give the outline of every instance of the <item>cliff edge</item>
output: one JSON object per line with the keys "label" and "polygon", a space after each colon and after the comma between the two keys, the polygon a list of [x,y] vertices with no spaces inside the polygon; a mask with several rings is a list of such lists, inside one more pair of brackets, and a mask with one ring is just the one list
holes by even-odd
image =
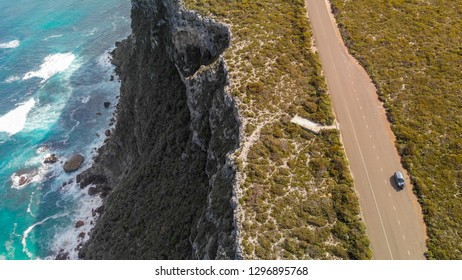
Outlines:
{"label": "cliff edge", "polygon": [[94,183],[97,192],[109,193],[105,200],[103,213],[91,233],[91,238],[80,251],[80,257],[88,259],[228,259],[239,258],[234,221],[233,187],[236,171],[230,156],[238,147],[241,126],[235,102],[225,90],[228,82],[227,73],[221,54],[229,46],[230,33],[227,27],[183,9],[179,0],[132,0],[132,35],[118,44],[113,56],[121,82],[120,101],[117,108],[117,124],[109,139],[101,149],[93,167],[78,176],[81,187]]}

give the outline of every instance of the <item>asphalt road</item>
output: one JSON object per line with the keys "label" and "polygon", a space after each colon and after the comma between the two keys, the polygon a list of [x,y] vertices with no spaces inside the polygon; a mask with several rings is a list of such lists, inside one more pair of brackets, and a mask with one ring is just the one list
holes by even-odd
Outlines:
{"label": "asphalt road", "polygon": [[[400,164],[400,159],[395,146],[395,137],[386,118],[385,112],[381,103],[378,98],[375,88],[366,72],[349,53],[342,40],[331,13],[327,0],[306,0],[307,9],[314,33],[317,49],[321,59],[323,71],[326,78],[337,121],[339,125],[343,142],[349,162],[355,185],[359,197],[362,214],[365,222],[367,234],[370,240],[374,259],[424,259],[426,232],[420,207],[414,194],[407,174]],[[406,187],[402,190],[397,189],[392,176],[396,170],[401,170],[406,178]]]}

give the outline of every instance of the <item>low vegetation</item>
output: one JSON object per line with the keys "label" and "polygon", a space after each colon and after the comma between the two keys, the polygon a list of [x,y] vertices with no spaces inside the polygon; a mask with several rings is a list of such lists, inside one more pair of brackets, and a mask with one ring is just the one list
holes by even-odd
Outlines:
{"label": "low vegetation", "polygon": [[290,122],[291,117],[298,115],[322,124],[332,124],[334,120],[331,105],[317,55],[313,52],[311,43],[312,35],[307,18],[303,0],[262,0],[258,1],[242,0],[183,0],[187,7],[229,25],[232,33],[232,45],[225,55],[230,79],[229,92],[237,99],[244,126],[242,146],[235,156],[239,171],[240,192],[239,197],[241,209],[239,216],[243,254],[246,259],[367,259],[371,257],[368,240],[360,216],[359,204],[350,175],[338,132],[334,130],[328,130],[316,135]]}
{"label": "low vegetation", "polygon": [[429,239],[427,257],[431,259],[462,259],[462,253],[462,136],[462,16],[462,1],[423,0],[358,0],[352,1],[332,0],[332,6],[345,41],[351,52],[360,62],[375,82],[381,99],[384,103],[394,131],[397,137],[397,147],[402,157],[403,164],[410,174],[417,194],[422,205]]}

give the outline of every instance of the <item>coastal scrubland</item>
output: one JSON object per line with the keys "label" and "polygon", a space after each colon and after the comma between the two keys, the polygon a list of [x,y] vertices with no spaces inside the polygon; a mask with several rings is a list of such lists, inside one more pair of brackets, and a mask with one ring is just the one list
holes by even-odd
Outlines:
{"label": "coastal scrubland", "polygon": [[378,90],[379,98],[383,101],[393,130],[397,137],[397,148],[402,157],[402,163],[409,173],[416,193],[423,208],[428,237],[427,246],[427,259],[462,259],[462,171],[462,44],[462,0],[451,1],[433,0],[428,1],[414,0],[405,1],[401,0],[357,0],[353,1],[331,0],[332,7],[345,42],[351,52],[364,67],[373,80]]}
{"label": "coastal scrubland", "polygon": [[234,155],[238,170],[237,195],[239,199],[238,222],[243,258],[250,259],[367,259],[371,257],[368,240],[360,216],[359,205],[338,131],[328,130],[315,134],[291,123],[289,119],[297,115],[322,124],[332,124],[334,119],[325,81],[322,75],[319,59],[313,50],[312,36],[303,1],[299,0],[286,1],[282,0],[241,1],[227,0],[183,0],[186,7],[224,23],[230,27],[232,35],[231,45],[224,55],[230,81],[227,91],[237,100],[243,125],[241,147]]}

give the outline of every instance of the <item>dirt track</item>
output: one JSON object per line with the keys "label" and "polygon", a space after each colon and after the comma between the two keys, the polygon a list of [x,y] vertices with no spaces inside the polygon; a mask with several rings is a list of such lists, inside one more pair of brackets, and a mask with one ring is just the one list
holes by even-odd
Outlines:
{"label": "dirt track", "polygon": [[[391,130],[382,105],[378,99],[376,90],[365,71],[348,52],[339,33],[329,7],[327,0],[306,0],[307,9],[313,30],[317,47],[333,104],[336,117],[340,126],[341,134],[360,201],[362,213],[366,226],[367,234],[370,240],[374,259],[423,259],[425,250],[425,227],[420,207],[414,194],[406,173],[401,166],[399,156],[395,147],[395,137]],[[392,178],[393,174],[396,170],[401,170],[405,176],[407,187],[403,190],[398,190]]]}

